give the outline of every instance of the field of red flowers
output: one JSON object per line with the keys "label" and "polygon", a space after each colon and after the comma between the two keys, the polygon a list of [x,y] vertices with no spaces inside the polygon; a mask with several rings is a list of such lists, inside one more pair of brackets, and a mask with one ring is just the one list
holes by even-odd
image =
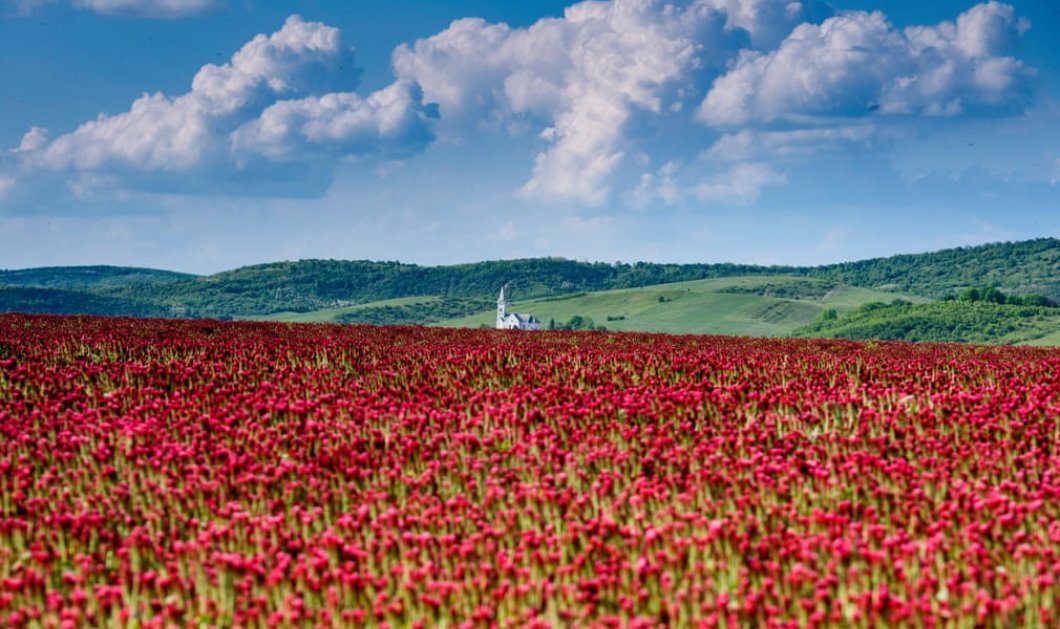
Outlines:
{"label": "field of red flowers", "polygon": [[364,626],[1050,627],[1060,624],[1060,353],[1051,350],[568,332],[546,333],[1,315],[0,320],[0,623],[14,627],[301,627]]}

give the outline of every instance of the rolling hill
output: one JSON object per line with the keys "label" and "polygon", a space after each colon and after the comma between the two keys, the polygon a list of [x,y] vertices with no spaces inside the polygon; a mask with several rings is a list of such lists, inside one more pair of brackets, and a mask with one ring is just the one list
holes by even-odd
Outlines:
{"label": "rolling hill", "polygon": [[0,286],[31,286],[49,288],[74,289],[109,289],[132,284],[166,283],[194,279],[196,275],[155,269],[130,267],[98,266],[57,267],[44,267],[16,270],[0,270]]}
{"label": "rolling hill", "polygon": [[894,290],[936,299],[956,294],[961,289],[974,286],[994,286],[1009,294],[1019,295],[1037,293],[1060,303],[1060,241],[1051,237],[1012,243],[999,243],[943,250],[926,253],[902,255],[802,269],[801,273],[814,277],[882,290]]}
{"label": "rolling hill", "polygon": [[801,337],[894,340],[918,342],[951,342],[1055,345],[1060,333],[1060,308],[961,301],[945,301],[925,303],[912,303],[897,301],[890,303],[868,303],[836,319],[820,320],[792,331],[792,335]]}
{"label": "rolling hill", "polygon": [[[561,326],[575,316],[591,319],[594,326],[602,326],[609,330],[766,336],[785,336],[796,328],[814,322],[827,309],[845,312],[868,302],[894,299],[897,295],[825,281],[789,276],[743,277],[692,281],[636,288],[586,293],[516,302],[515,310],[532,312],[547,325],[550,321],[556,326]],[[495,312],[491,309],[475,315],[442,321],[439,325],[454,327],[474,327],[494,324]],[[904,295],[906,299],[925,301],[919,297]]]}
{"label": "rolling hill", "polygon": [[75,314],[107,316],[156,317],[167,317],[173,315],[166,306],[149,302],[125,299],[81,291],[31,286],[0,286],[0,312],[18,312],[34,314]]}
{"label": "rolling hill", "polygon": [[183,310],[185,316],[238,317],[267,315],[283,312],[305,313],[317,310],[340,308],[384,300],[421,296],[488,299],[494,298],[499,287],[506,283],[523,298],[651,285],[666,282],[767,273],[771,268],[742,265],[671,265],[640,263],[633,265],[579,262],[556,258],[541,258],[429,267],[393,262],[314,260],[262,264],[172,283],[130,283],[101,290],[112,296],[166,303]]}
{"label": "rolling hill", "polygon": [[255,318],[307,321],[473,325],[492,322],[496,290],[506,282],[517,307],[562,324],[575,315],[592,318],[595,324],[618,330],[648,329],[662,331],[778,335],[814,323],[826,309],[844,312],[870,302],[889,302],[900,297],[911,301],[952,298],[965,288],[994,286],[1011,295],[1039,294],[1060,303],[1060,240],[1048,238],[1014,243],[999,243],[812,267],[725,264],[593,263],[551,258],[494,261],[445,266],[422,266],[397,262],[314,260],[260,264],[206,276],[124,267],[57,267],[0,271],[0,311],[109,314],[186,317]]}

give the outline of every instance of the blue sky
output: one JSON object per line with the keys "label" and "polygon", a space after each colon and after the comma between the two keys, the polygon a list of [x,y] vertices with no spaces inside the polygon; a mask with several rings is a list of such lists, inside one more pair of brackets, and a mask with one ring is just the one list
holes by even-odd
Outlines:
{"label": "blue sky", "polygon": [[390,0],[275,2],[244,0],[0,0],[0,268],[77,264],[122,264],[207,273],[259,262],[311,258],[399,260],[427,264],[538,256],[593,260],[814,264],[1004,240],[1060,235],[1060,6],[1040,0],[993,2],[854,0],[618,0],[592,3]]}

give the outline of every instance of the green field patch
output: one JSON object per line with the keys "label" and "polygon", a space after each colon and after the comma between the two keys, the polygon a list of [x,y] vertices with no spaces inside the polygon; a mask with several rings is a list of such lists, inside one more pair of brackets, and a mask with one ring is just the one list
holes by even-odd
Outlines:
{"label": "green field patch", "polygon": [[981,302],[948,301],[924,303],[914,303],[899,300],[888,303],[869,303],[833,319],[822,319],[793,331],[794,335],[801,337],[894,340],[924,342],[957,342],[1014,344],[1038,341],[1042,344],[1053,344],[1060,339],[1060,308],[1037,306],[1010,305]]}
{"label": "green field patch", "polygon": [[437,302],[440,298],[436,296],[416,296],[383,300],[341,307],[323,309],[307,312],[280,312],[267,315],[244,317],[244,319],[268,321],[298,322],[303,323],[311,322],[322,323],[338,323],[343,316],[369,309]]}
{"label": "green field patch", "polygon": [[[720,278],[682,282],[645,287],[592,292],[560,299],[513,300],[510,306],[513,311],[534,313],[547,328],[549,322],[559,327],[575,316],[591,318],[596,326],[618,331],[645,331],[681,334],[717,334],[751,336],[785,336],[798,327],[811,323],[828,307],[844,312],[868,301],[895,298],[895,294],[846,286],[832,282],[780,275]],[[783,299],[763,296],[766,287],[790,284],[828,287],[819,300]],[[438,323],[447,327],[492,327],[496,321],[493,308],[474,315],[455,318]]]}
{"label": "green field patch", "polygon": [[1027,345],[1049,347],[1056,347],[1060,346],[1060,327],[1058,329],[1040,337],[1022,342],[1018,344]]}
{"label": "green field patch", "polygon": [[779,324],[796,321],[812,322],[822,311],[820,307],[816,305],[787,300],[766,300],[752,306],[747,312],[749,318],[775,324]]}
{"label": "green field patch", "polygon": [[834,282],[820,280],[800,278],[779,278],[773,279],[757,278],[758,282],[735,284],[719,288],[717,292],[752,294],[767,297],[798,300],[820,300],[826,298],[831,290],[838,285]]}

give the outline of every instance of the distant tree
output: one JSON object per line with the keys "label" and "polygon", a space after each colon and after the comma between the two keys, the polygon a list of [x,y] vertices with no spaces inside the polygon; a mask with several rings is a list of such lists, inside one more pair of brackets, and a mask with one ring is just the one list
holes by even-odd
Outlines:
{"label": "distant tree", "polygon": [[1044,296],[1039,294],[1027,294],[1018,299],[1022,305],[1027,306],[1049,307],[1055,305],[1053,302]]}
{"label": "distant tree", "polygon": [[575,314],[564,323],[560,325],[559,324],[557,329],[572,330],[589,330],[602,329],[595,325],[594,321],[591,317]]}
{"label": "distant tree", "polygon": [[994,287],[990,287],[979,290],[980,300],[985,302],[1001,304],[1006,303],[1006,296],[1001,291]]}
{"label": "distant tree", "polygon": [[973,287],[962,290],[959,294],[959,300],[969,302],[983,302],[999,304],[1009,303],[1008,298],[1004,293],[995,287],[988,287],[982,288]]}
{"label": "distant tree", "polygon": [[838,319],[838,314],[835,308],[830,308],[821,312],[820,317],[820,321],[833,321]]}

